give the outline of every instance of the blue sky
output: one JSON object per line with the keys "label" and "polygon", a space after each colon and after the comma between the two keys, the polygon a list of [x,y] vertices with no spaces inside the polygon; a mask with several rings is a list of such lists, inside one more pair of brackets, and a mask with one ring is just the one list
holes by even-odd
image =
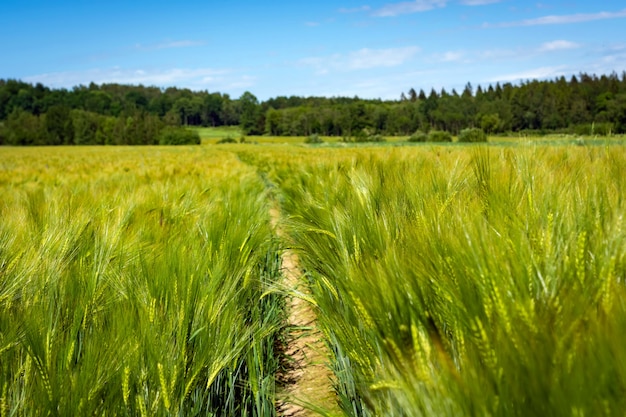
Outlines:
{"label": "blue sky", "polygon": [[599,1],[436,0],[394,1],[382,0],[296,1],[282,2],[191,0],[185,2],[161,1],[52,1],[5,0],[0,15],[0,78],[14,78],[55,87],[71,87],[80,84],[112,82],[162,86],[173,86],[227,93],[236,98],[248,89],[261,100],[281,95],[357,96],[368,98],[396,99],[410,88],[460,90],[469,80],[473,85],[570,75],[582,72],[601,74],[626,71],[626,2],[609,0]]}

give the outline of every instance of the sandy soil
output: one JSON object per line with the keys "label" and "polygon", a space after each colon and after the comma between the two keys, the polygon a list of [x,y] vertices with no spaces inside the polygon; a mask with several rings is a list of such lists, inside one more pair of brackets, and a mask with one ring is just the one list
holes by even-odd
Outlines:
{"label": "sandy soil", "polygon": [[[288,315],[288,328],[285,351],[286,359],[285,364],[286,372],[282,377],[284,384],[277,406],[278,415],[296,417],[318,415],[313,411],[307,408],[306,403],[330,410],[337,409],[335,395],[332,386],[333,375],[328,366],[328,352],[326,346],[323,342],[320,331],[316,326],[316,315],[310,303],[297,295],[288,296],[286,308]],[[303,281],[297,255],[287,248],[282,254],[282,267],[284,279],[283,283],[289,293],[296,293],[308,294],[306,283]],[[284,233],[280,225],[280,211],[276,208],[272,208],[270,212],[273,227],[279,237],[285,238]]]}

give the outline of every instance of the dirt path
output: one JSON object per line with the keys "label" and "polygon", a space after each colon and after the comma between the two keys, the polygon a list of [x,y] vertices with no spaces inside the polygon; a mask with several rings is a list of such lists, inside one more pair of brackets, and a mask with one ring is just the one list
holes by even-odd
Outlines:
{"label": "dirt path", "polygon": [[[285,353],[287,357],[286,364],[287,369],[283,377],[285,384],[277,405],[278,415],[283,416],[295,417],[319,415],[305,406],[308,404],[332,411],[337,409],[335,396],[332,386],[333,375],[328,366],[328,351],[316,326],[316,316],[309,302],[300,297],[293,295],[288,297],[286,305],[288,316],[288,327]],[[288,292],[298,294],[309,294],[306,285],[302,278],[302,273],[299,267],[298,258],[295,253],[288,249],[281,254],[284,279],[284,284]],[[271,208],[270,213],[273,227],[279,237],[286,238],[285,234],[280,224],[280,212],[278,208]]]}

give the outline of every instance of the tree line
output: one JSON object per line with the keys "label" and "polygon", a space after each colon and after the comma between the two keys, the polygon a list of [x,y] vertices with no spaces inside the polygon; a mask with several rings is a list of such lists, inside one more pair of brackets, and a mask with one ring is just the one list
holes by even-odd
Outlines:
{"label": "tree line", "polygon": [[273,135],[305,135],[316,134],[332,136],[351,136],[364,130],[386,135],[410,135],[416,132],[445,131],[455,135],[468,128],[479,128],[489,134],[523,133],[528,134],[564,133],[605,135],[615,133],[626,133],[626,71],[620,77],[616,73],[600,76],[581,74],[567,79],[563,77],[545,81],[533,80],[514,85],[510,83],[473,87],[468,83],[462,92],[442,90],[438,92],[433,89],[427,94],[422,89],[418,92],[412,88],[395,101],[323,98],[294,99],[280,98],[269,100],[261,105],[265,107],[264,118],[258,122],[258,127],[263,123],[265,133]]}
{"label": "tree line", "polygon": [[411,88],[397,100],[372,100],[344,97],[277,97],[261,102],[249,91],[235,99],[223,93],[183,89],[114,84],[79,86],[69,89],[52,89],[39,83],[32,84],[10,79],[0,81],[0,143],[18,145],[73,144],[153,144],[162,141],[164,128],[170,133],[177,127],[239,125],[247,135],[301,136],[318,135],[348,137],[360,136],[364,131],[380,135],[411,135],[418,131],[447,131],[454,135],[467,128],[480,128],[490,134],[518,132],[533,134],[556,132],[586,134],[626,133],[626,71],[620,76],[615,73],[600,76],[585,74],[542,81],[534,80],[517,84],[507,83],[473,87],[469,82],[461,92],[431,89],[429,93]]}

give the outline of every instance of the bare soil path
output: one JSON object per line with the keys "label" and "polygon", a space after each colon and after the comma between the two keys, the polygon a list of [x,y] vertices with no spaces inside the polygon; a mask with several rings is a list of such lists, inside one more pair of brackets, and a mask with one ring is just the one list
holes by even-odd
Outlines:
{"label": "bare soil path", "polygon": [[[311,409],[317,407],[322,408],[330,412],[337,411],[336,399],[332,384],[333,375],[328,365],[329,357],[327,348],[322,339],[322,335],[316,324],[316,315],[310,303],[297,294],[308,295],[307,284],[303,281],[297,255],[288,248],[282,254],[282,267],[284,279],[283,284],[290,295],[287,299],[286,306],[288,317],[285,354],[285,373],[282,377],[284,384],[277,406],[277,412],[279,416],[296,417],[320,415]],[[275,207],[270,210],[271,221],[276,234],[281,238],[288,239],[281,226],[281,214],[279,208]]]}

